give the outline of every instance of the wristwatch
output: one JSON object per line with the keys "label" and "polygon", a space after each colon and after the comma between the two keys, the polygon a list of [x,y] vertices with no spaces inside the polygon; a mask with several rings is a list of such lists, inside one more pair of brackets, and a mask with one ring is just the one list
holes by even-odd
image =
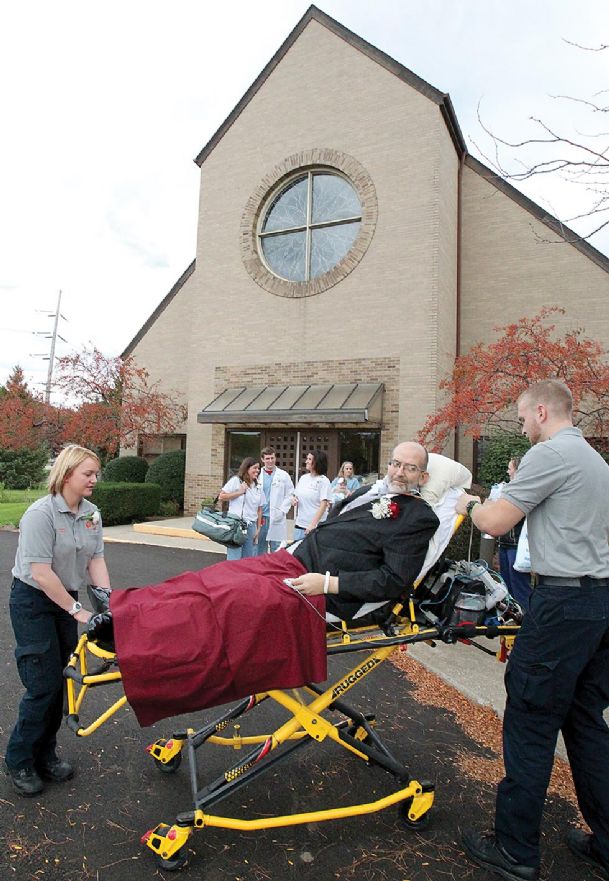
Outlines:
{"label": "wristwatch", "polygon": [[68,612],[71,616],[75,616],[77,613],[81,611],[83,607],[81,603],[77,601],[75,601],[70,609],[67,610]]}
{"label": "wristwatch", "polygon": [[480,503],[479,501],[474,499],[467,503],[466,508],[466,512],[467,514],[470,518],[471,520],[472,515],[472,511],[474,507]]}

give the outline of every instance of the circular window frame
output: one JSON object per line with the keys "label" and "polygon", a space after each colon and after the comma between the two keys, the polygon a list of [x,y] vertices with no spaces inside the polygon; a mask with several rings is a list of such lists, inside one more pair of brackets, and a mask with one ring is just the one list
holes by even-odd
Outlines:
{"label": "circular window frame", "polygon": [[[316,295],[336,285],[350,274],[360,262],[372,241],[378,217],[378,206],[375,187],[370,176],[363,166],[353,157],[332,149],[314,149],[298,153],[286,158],[264,177],[246,204],[241,221],[241,252],[244,265],[248,273],[259,286],[274,295],[291,298],[298,298]],[[352,246],[344,257],[332,269],[306,282],[290,281],[274,274],[265,264],[259,250],[259,227],[272,200],[292,179],[308,171],[329,171],[343,177],[355,189],[361,205],[361,217],[360,228]]]}

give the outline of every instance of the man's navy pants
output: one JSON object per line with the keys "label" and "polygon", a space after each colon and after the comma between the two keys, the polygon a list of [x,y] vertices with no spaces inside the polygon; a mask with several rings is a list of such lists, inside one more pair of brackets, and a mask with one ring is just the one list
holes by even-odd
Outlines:
{"label": "man's navy pants", "polygon": [[607,578],[602,585],[562,587],[540,584],[532,591],[529,612],[525,617],[509,660],[505,678],[507,699],[503,728],[505,777],[498,787],[496,807],[495,829],[498,840],[520,864],[539,866],[539,830],[559,730],[563,733],[582,815],[594,833],[599,852],[609,865],[609,731],[602,714],[609,704],[609,582]]}

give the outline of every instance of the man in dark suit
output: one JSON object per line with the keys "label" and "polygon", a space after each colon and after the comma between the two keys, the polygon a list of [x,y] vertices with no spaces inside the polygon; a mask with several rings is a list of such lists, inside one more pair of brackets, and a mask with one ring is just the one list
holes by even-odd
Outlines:
{"label": "man in dark suit", "polygon": [[426,449],[416,442],[406,442],[398,445],[393,451],[385,478],[371,487],[365,486],[335,505],[326,520],[290,551],[308,569],[306,573],[292,580],[292,585],[302,593],[311,596],[326,593],[326,610],[338,617],[351,619],[363,603],[393,601],[417,578],[424,560],[430,539],[440,523],[432,509],[420,496],[419,489],[428,481]]}

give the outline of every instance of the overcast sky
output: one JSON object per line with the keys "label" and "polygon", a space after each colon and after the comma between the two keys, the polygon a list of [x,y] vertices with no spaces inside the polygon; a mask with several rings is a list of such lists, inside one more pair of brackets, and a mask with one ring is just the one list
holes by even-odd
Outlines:
{"label": "overcast sky", "polygon": [[[3,133],[0,143],[0,383],[19,362],[32,385],[45,379],[48,363],[34,355],[48,353],[49,340],[33,332],[50,333],[59,289],[63,292],[59,355],[93,344],[110,356],[121,352],[195,256],[199,171],[193,160],[309,7],[298,0],[227,0],[216,4],[193,0],[107,0],[102,4],[84,0],[0,0],[0,116]],[[570,135],[590,135],[608,129],[589,111],[556,95],[590,98],[608,86],[609,54],[573,48],[564,39],[590,47],[609,42],[609,1],[599,0],[425,0],[325,0],[318,7],[440,89],[449,92],[470,151],[477,156],[491,148],[477,120],[478,104],[489,127],[512,141],[535,134],[529,117],[538,116]],[[537,177],[523,191],[565,221],[586,205],[586,190]],[[609,235],[599,234],[590,242],[609,255]],[[585,235],[589,226],[571,225]]]}

